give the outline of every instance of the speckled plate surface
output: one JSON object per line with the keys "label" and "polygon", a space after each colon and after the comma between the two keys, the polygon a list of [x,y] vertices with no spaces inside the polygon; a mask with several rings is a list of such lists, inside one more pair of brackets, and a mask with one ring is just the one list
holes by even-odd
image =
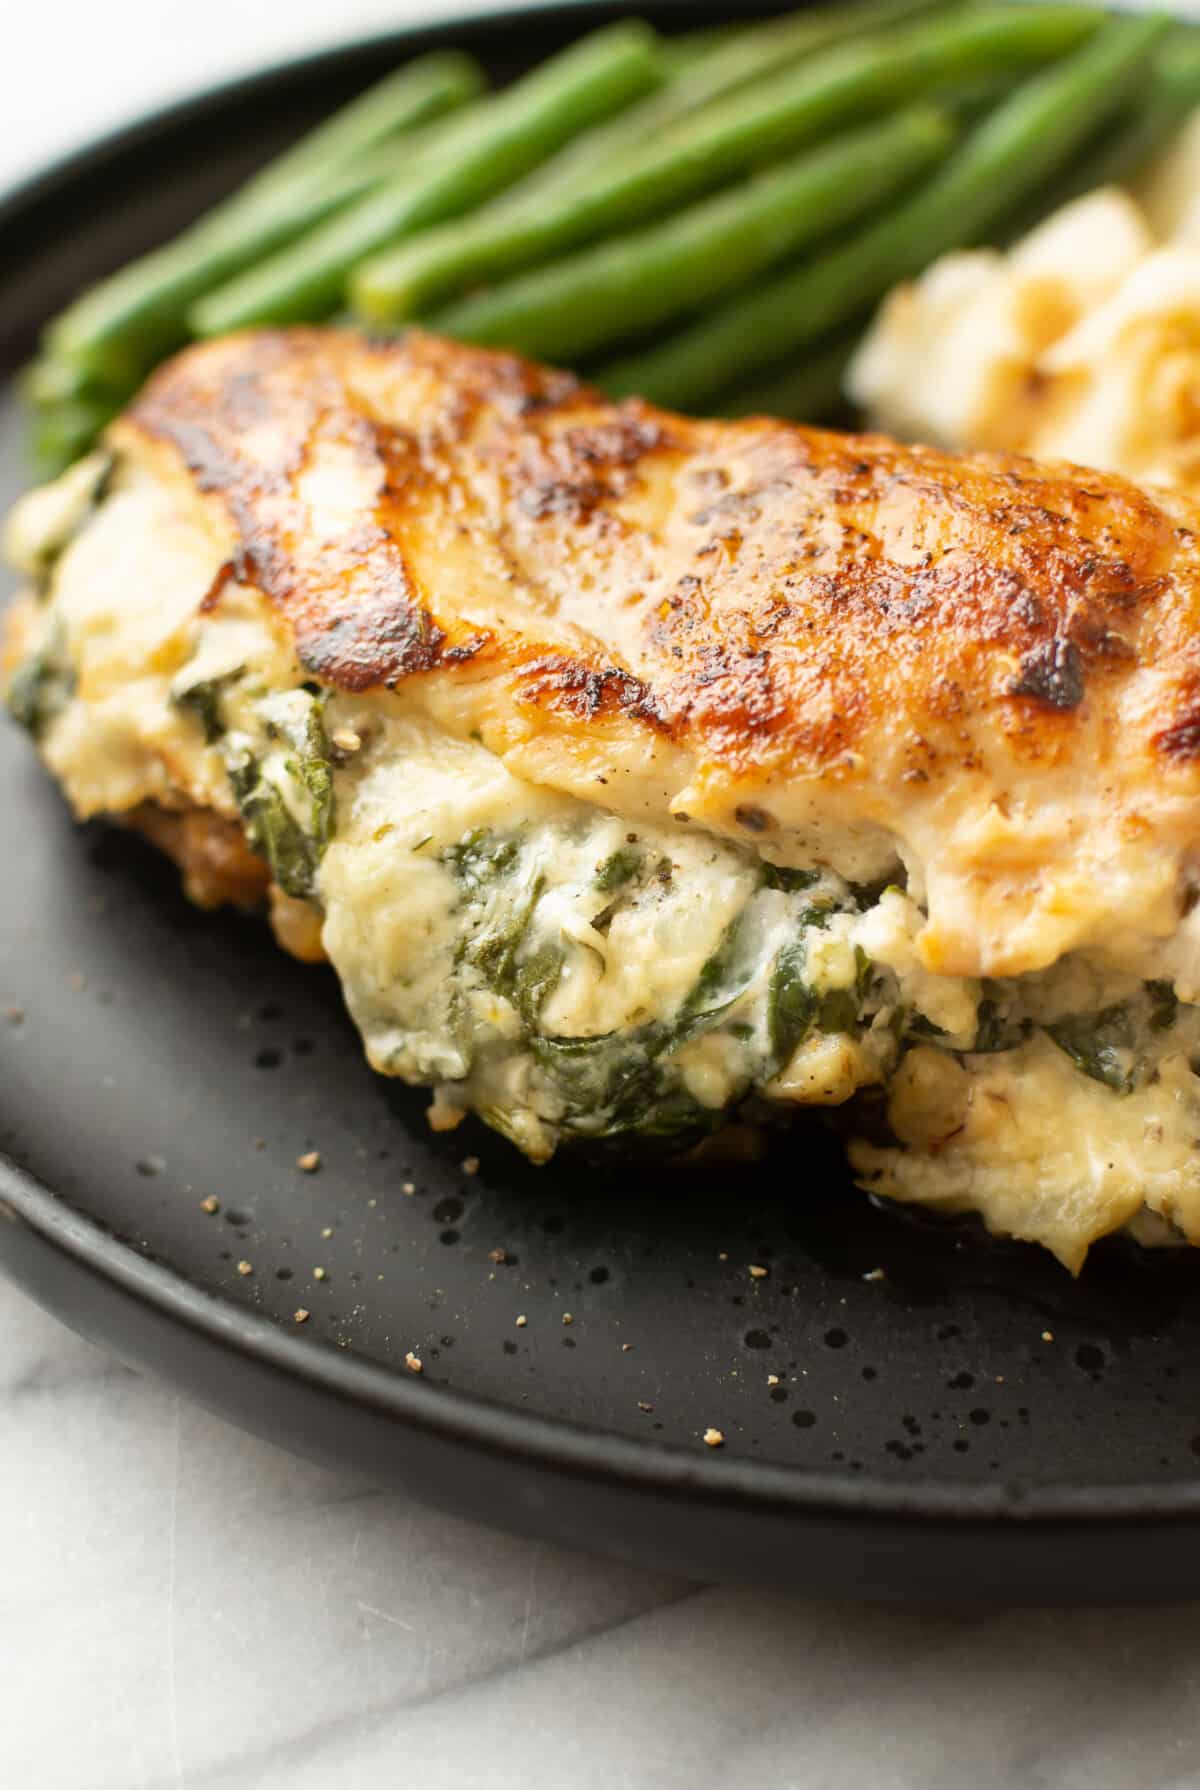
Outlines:
{"label": "speckled plate surface", "polygon": [[[1078,1284],[1041,1254],[880,1212],[853,1188],[824,1133],[798,1129],[766,1164],[696,1177],[664,1165],[590,1168],[565,1156],[537,1171],[479,1127],[436,1139],[424,1126],[424,1096],[387,1083],[367,1069],[331,973],[289,962],[254,921],[190,910],[169,870],[132,837],[74,825],[16,729],[0,728],[0,1219],[0,1262],[70,1323],[239,1421],[302,1451],[343,1460],[474,1516],[680,1571],[867,1595],[1134,1596],[1200,1592],[1200,1280],[1191,1260],[1101,1249]],[[136,127],[18,193],[0,217],[0,366],[14,372],[41,322],[81,282],[160,238],[311,118],[397,60],[435,40],[465,43],[504,75],[613,9],[571,7],[400,36],[274,71]],[[19,408],[11,389],[0,414],[0,503],[25,483]],[[715,16],[691,5],[657,11],[681,24]],[[296,1167],[309,1150],[321,1153],[315,1174]]]}

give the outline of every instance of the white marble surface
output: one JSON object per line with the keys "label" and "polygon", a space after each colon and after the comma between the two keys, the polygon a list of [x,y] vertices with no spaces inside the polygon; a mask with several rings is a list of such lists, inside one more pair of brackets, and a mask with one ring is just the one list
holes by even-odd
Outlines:
{"label": "white marble surface", "polygon": [[965,1790],[1153,1790],[1200,1785],[1200,1610],[908,1611],[813,1602],[689,1585],[496,1535],[287,1457],[110,1362],[0,1282],[0,1779],[6,1790]]}
{"label": "white marble surface", "polygon": [[[1072,1612],[897,1612],[695,1587],[495,1535],[286,1457],[110,1362],[0,1283],[0,1790],[637,1790],[1155,1790],[1200,1785],[1200,1609]],[[6,8],[0,186],[133,111],[271,56],[441,9],[437,1],[325,0],[128,0],[15,7]]]}

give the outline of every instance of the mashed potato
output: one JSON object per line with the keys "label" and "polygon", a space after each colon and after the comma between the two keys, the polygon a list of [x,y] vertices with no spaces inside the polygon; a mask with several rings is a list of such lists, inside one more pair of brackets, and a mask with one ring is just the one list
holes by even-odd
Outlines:
{"label": "mashed potato", "polygon": [[1200,491],[1200,113],[1132,191],[1104,187],[1062,208],[1009,250],[984,249],[943,255],[917,281],[898,287],[886,298],[849,372],[849,392],[881,429],[955,449],[1015,451],[1098,466],[1140,481]]}

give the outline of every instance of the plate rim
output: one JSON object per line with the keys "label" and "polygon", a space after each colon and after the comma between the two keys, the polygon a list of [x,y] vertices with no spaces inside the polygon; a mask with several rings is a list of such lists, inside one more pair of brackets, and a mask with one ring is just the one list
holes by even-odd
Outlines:
{"label": "plate rim", "polygon": [[[183,1274],[137,1250],[0,1152],[0,1222],[21,1223],[79,1267],[204,1340],[398,1424],[505,1459],[643,1493],[685,1494],[690,1501],[733,1509],[864,1524],[888,1522],[912,1532],[943,1528],[959,1533],[1049,1528],[1060,1531],[1154,1523],[1195,1523],[1200,1517],[1200,1471],[1191,1482],[1015,1484],[1003,1481],[943,1481],[924,1473],[904,1480],[785,1466],[717,1449],[638,1440],[559,1418],[536,1416],[384,1365],[299,1333],[186,1279]],[[377,52],[381,58],[416,54],[452,39],[575,24],[582,30],[629,11],[611,0],[539,0],[536,5],[489,8],[354,37],[291,57],[282,57],[144,111],[0,188],[0,233],[29,222],[62,193],[123,155],[266,90],[282,90]],[[650,0],[645,12],[683,26],[726,15],[728,8],[705,0]],[[23,1279],[0,1248],[0,1268],[21,1286]],[[782,11],[779,0],[762,0],[755,13]]]}
{"label": "plate rim", "polygon": [[956,1529],[1145,1523],[1146,1518],[1189,1521],[1200,1517],[1200,1482],[1175,1484],[1017,1486],[1003,1480],[946,1482],[924,1475],[903,1481],[800,1468],[681,1445],[637,1440],[562,1419],[532,1415],[425,1378],[400,1376],[395,1369],[289,1330],[277,1321],[198,1285],[107,1231],[105,1227],[0,1152],[0,1221],[22,1222],[53,1247],[152,1311],[197,1333],[210,1344],[226,1348],[395,1422],[508,1459],[650,1493],[686,1491],[689,1497],[722,1506],[851,1521],[887,1520],[912,1528],[951,1525]]}

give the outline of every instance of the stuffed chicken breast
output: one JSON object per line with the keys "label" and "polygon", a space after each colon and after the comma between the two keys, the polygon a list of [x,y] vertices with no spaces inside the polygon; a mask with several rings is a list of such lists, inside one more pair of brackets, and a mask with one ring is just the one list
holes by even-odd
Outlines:
{"label": "stuffed chicken breast", "polygon": [[433,1088],[435,1124],[475,1111],[538,1160],[567,1139],[696,1139],[735,1119],[846,1105],[855,1176],[868,1188],[949,1211],[978,1210],[995,1230],[1043,1241],[1074,1269],[1095,1237],[1128,1224],[1200,1238],[1200,922],[1195,913],[1200,807],[1200,508],[1096,472],[997,456],[967,458],[758,420],[710,424],[604,400],[568,376],[417,333],[383,344],[349,332],[298,330],[235,337],[188,350],[159,372],[93,455],[21,504],[8,527],[9,551],[30,582],[6,630],[7,698],[80,815],[116,815],[142,828],[179,861],[194,899],[269,903],[282,944],[334,964],[375,1068]]}

